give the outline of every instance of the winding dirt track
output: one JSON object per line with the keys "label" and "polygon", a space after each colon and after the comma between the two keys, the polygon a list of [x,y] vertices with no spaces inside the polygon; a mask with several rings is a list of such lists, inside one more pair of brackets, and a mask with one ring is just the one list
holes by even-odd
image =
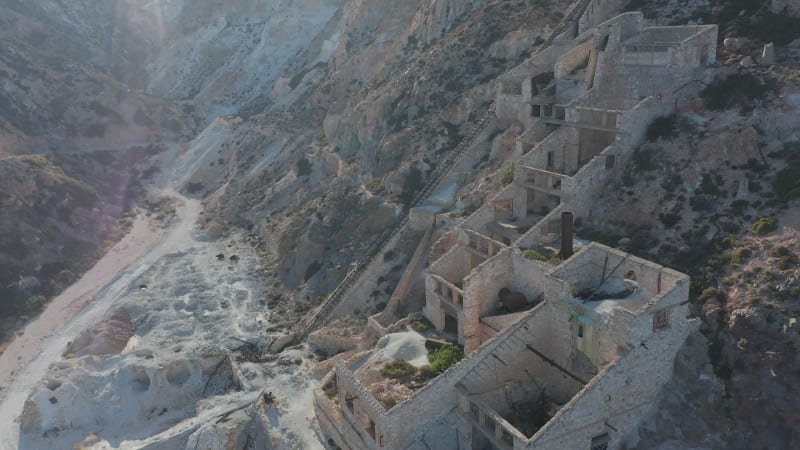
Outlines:
{"label": "winding dirt track", "polygon": [[181,203],[177,210],[177,219],[166,232],[143,215],[137,217],[130,232],[105,255],[102,259],[79,280],[48,304],[45,310],[25,328],[23,334],[17,337],[0,357],[0,450],[14,450],[18,448],[19,436],[19,418],[25,401],[34,386],[46,375],[48,366],[59,359],[68,342],[74,339],[87,326],[97,322],[106,312],[116,299],[132,288],[131,281],[135,279],[162,255],[173,250],[189,235],[201,209],[200,201],[188,199],[173,191],[165,191]]}

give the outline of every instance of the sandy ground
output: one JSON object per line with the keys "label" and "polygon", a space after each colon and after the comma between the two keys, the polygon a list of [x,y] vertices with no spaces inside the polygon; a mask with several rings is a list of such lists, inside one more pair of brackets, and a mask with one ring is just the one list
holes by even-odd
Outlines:
{"label": "sandy ground", "polygon": [[44,312],[27,326],[22,335],[17,337],[0,357],[0,381],[2,388],[0,395],[0,450],[16,450],[19,437],[19,426],[18,419],[25,401],[34,385],[44,377],[50,364],[58,359],[69,341],[73,340],[86,326],[95,323],[108,309],[112,300],[131,288],[128,284],[148,267],[157,256],[168,251],[174,238],[187,233],[200,211],[199,201],[186,201],[177,210],[179,220],[166,233],[144,216],[137,217],[130,232],[78,281],[49,303]]}

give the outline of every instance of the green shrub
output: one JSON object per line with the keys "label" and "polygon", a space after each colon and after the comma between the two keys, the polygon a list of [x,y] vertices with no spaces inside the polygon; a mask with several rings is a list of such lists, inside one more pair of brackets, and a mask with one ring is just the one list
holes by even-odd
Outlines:
{"label": "green shrub", "polygon": [[314,261],[313,263],[309,264],[305,272],[304,279],[306,281],[307,281],[318,272],[322,265],[319,261]]}
{"label": "green shrub", "polygon": [[297,169],[297,176],[305,176],[311,174],[311,165],[309,161],[304,157],[297,161],[296,165]]}
{"label": "green shrub", "polygon": [[740,247],[735,250],[727,255],[727,258],[730,264],[737,265],[741,264],[748,258],[752,256],[752,251],[745,247]]}
{"label": "green shrub", "polygon": [[672,228],[680,222],[681,216],[680,214],[669,212],[671,213],[665,213],[659,214],[659,218],[665,228]]}
{"label": "green shrub", "polygon": [[429,330],[433,328],[433,326],[424,316],[416,315],[417,316],[412,316],[409,322],[409,327],[415,331],[420,332],[424,332]]}
{"label": "green shrub", "polygon": [[47,302],[47,298],[42,295],[38,295],[30,297],[26,300],[26,309],[30,312],[36,311],[40,308]]}
{"label": "green shrub", "polygon": [[701,98],[705,99],[707,107],[712,110],[722,110],[730,108],[748,101],[760,98],[767,92],[771,90],[771,86],[767,84],[762,84],[757,77],[749,73],[743,73],[730,75],[724,79],[719,79],[706,86],[700,93]]}
{"label": "green shrub", "polygon": [[406,174],[402,191],[399,197],[402,203],[407,206],[413,206],[411,205],[419,191],[424,187],[424,182],[422,173],[416,166],[412,166]]}
{"label": "green shrub", "polygon": [[364,185],[367,191],[374,195],[380,195],[386,193],[386,190],[383,181],[379,178],[373,178]]}
{"label": "green shrub", "polygon": [[755,221],[752,226],[753,232],[757,235],[763,235],[776,230],[777,228],[777,222],[775,218],[769,217],[762,217]]}
{"label": "green shrub", "polygon": [[790,251],[784,246],[778,246],[771,248],[768,252],[769,257],[774,257],[778,258],[788,256],[790,255]]}
{"label": "green shrub", "polygon": [[423,381],[431,379],[438,375],[437,371],[433,369],[432,365],[424,365],[419,367],[416,372],[414,377],[416,381]]}
{"label": "green shrub", "polygon": [[714,179],[708,174],[704,174],[701,179],[700,190],[703,194],[710,195],[719,195],[720,193],[718,186]]}
{"label": "green shrub", "polygon": [[504,185],[508,185],[513,182],[514,178],[514,174],[515,164],[513,163],[509,163],[502,168],[499,173],[499,178],[500,182]]}
{"label": "green shrub", "polygon": [[800,18],[791,16],[787,14],[776,14],[771,12],[767,12],[756,16],[747,15],[739,17],[732,21],[726,29],[728,35],[735,36],[743,36],[766,43],[772,42],[776,45],[781,46],[788,44],[800,36]]}
{"label": "green shrub", "polygon": [[411,364],[404,360],[400,359],[395,359],[384,364],[384,365],[380,370],[380,374],[385,378],[389,378],[401,380],[408,378],[416,372],[416,368]]}
{"label": "green shrub", "polygon": [[778,269],[783,270],[787,270],[793,267],[797,261],[797,260],[794,256],[790,255],[788,256],[784,256],[779,259],[777,265]]}
{"label": "green shrub", "polygon": [[428,353],[428,358],[434,371],[438,373],[442,373],[450,367],[460,361],[464,356],[463,347],[456,344],[446,344],[439,348],[433,350]]}
{"label": "green shrub", "polygon": [[732,213],[737,216],[741,216],[749,205],[748,201],[739,199],[741,200],[734,200],[731,204],[730,208]]}
{"label": "green shrub", "polygon": [[787,154],[788,164],[785,168],[777,172],[773,181],[773,190],[778,200],[782,202],[788,202],[800,197],[800,171],[800,151],[793,154]]}
{"label": "green shrub", "polygon": [[532,249],[523,249],[522,254],[528,259],[541,261],[556,264],[560,261],[558,257],[552,254],[536,249],[530,248]]}
{"label": "green shrub", "polygon": [[330,385],[332,386],[325,387],[323,390],[326,395],[329,399],[333,399],[338,394],[338,390],[336,385]]}
{"label": "green shrub", "polygon": [[638,172],[642,172],[651,171],[657,169],[657,165],[654,160],[654,153],[652,148],[648,146],[641,146],[635,150],[632,157],[635,171]]}
{"label": "green shrub", "polygon": [[651,122],[646,131],[646,137],[647,141],[654,142],[660,139],[668,140],[676,136],[678,132],[676,124],[676,117],[673,113],[672,115],[658,117]]}
{"label": "green shrub", "polygon": [[291,90],[294,90],[300,83],[305,76],[312,68],[304,68],[292,76],[289,82],[289,86]]}

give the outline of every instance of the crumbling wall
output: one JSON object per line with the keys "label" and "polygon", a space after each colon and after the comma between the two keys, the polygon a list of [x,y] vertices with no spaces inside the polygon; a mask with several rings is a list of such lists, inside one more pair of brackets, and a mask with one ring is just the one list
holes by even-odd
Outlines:
{"label": "crumbling wall", "polygon": [[566,210],[563,203],[549,213],[523,235],[515,244],[519,248],[528,248],[551,242],[559,237],[561,233],[561,213]]}
{"label": "crumbling wall", "polygon": [[500,123],[518,122],[522,124],[524,128],[528,128],[534,123],[535,119],[532,115],[531,103],[532,95],[531,78],[553,71],[554,60],[552,47],[534,55],[530,58],[497,79],[495,105],[496,117]]}
{"label": "crumbling wall", "polygon": [[[520,160],[518,166],[527,166],[569,174],[573,173],[578,167],[578,137],[577,130],[572,127],[560,127],[539,143]],[[515,172],[515,180],[523,180],[522,174]],[[552,164],[548,164],[548,158],[552,159]],[[552,154],[548,157],[548,153]]]}
{"label": "crumbling wall", "polygon": [[[384,417],[385,409],[360,382],[344,362],[339,362],[336,367],[336,381],[337,393],[341,412],[345,422],[349,422],[357,432],[361,441],[368,448],[376,448],[383,439],[384,431]],[[374,427],[375,438],[368,432],[370,420]],[[348,406],[352,404],[353,410]]]}
{"label": "crumbling wall", "polygon": [[598,24],[605,21],[613,14],[617,13],[629,0],[592,0],[578,21],[578,32],[581,34]]}
{"label": "crumbling wall", "polygon": [[510,252],[506,250],[502,252],[475,268],[471,274],[464,281],[463,334],[463,343],[467,353],[475,351],[481,344],[481,337],[480,318],[488,312],[496,308],[499,302],[498,295],[499,290],[512,284],[514,280],[511,264]]}
{"label": "crumbling wall", "polygon": [[[508,336],[515,332],[527,321],[523,319],[486,343],[476,351],[469,354],[457,364],[451,367],[441,375],[419,390],[408,400],[397,405],[387,412],[382,424],[385,448],[405,448],[440,416],[444,414],[449,414],[457,405],[456,390],[455,386],[467,373],[504,343]],[[441,448],[456,448],[456,442],[450,442],[450,446]],[[528,315],[534,315],[535,311],[529,311]]]}
{"label": "crumbling wall", "polygon": [[[568,200],[565,206],[566,210],[574,211],[577,217],[591,219],[593,211],[603,207],[602,203],[597,201],[597,192],[601,192],[609,179],[618,175],[620,171],[624,168],[635,150],[642,142],[648,126],[656,117],[668,114],[671,105],[667,102],[651,97],[639,103],[634,109],[624,112],[617,117],[617,122],[622,133],[617,135],[615,142],[581,168],[573,178],[568,191]],[[609,164],[609,157],[613,157],[613,164]]]}
{"label": "crumbling wall", "polygon": [[566,405],[531,439],[527,449],[575,448],[587,448],[593,438],[607,433],[610,439],[609,448],[618,448],[623,438],[633,429],[654,405],[654,401],[662,387],[672,377],[674,356],[690,332],[698,327],[697,319],[677,321],[670,332],[655,333],[645,342],[645,346],[633,346],[620,360],[604,369]]}
{"label": "crumbling wall", "polygon": [[556,402],[565,403],[585,385],[563,370],[566,365],[555,366],[552,361],[566,362],[563,356],[555,353],[551,344],[564,336],[552,335],[553,328],[551,315],[560,312],[543,303],[535,308],[533,313],[524,320],[525,325],[494,352],[485,358],[483,363],[467,374],[461,382],[469,392],[493,407],[496,411],[505,416],[511,412],[511,403],[518,402],[534,397],[543,390]]}

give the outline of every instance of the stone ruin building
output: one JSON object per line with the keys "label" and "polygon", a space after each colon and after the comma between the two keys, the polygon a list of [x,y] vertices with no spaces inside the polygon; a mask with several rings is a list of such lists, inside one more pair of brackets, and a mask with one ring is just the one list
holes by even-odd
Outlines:
{"label": "stone ruin building", "polygon": [[511,184],[456,226],[457,243],[425,270],[425,305],[422,312],[440,336],[463,345],[466,357],[436,377],[399,393],[388,404],[382,396],[386,391],[375,369],[387,344],[384,337],[374,349],[340,360],[315,393],[315,410],[321,431],[328,441],[343,448],[602,449],[620,447],[649,412],[660,389],[672,376],[674,356],[699,322],[688,317],[689,276],[632,255],[574,236],[573,222],[590,219],[603,204],[593,203],[594,194],[625,165],[653,119],[671,113],[678,101],[697,93],[691,81],[707,77],[705,67],[715,62],[717,26],[648,27],[641,13],[627,13],[602,21],[618,6],[607,0],[590,2],[579,20],[548,47],[498,79],[495,106],[499,124],[521,123],[525,129],[516,144],[521,155]]}

